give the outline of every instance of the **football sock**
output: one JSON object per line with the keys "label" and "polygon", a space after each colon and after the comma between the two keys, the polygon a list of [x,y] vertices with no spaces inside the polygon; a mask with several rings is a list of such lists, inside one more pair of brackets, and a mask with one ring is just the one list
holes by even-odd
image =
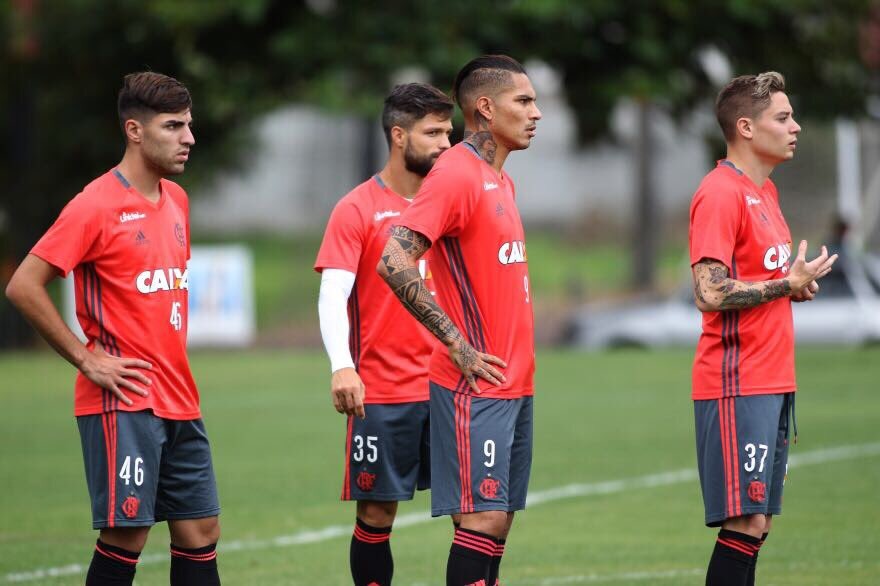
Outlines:
{"label": "football sock", "polygon": [[490,565],[490,570],[488,575],[487,586],[499,586],[499,573],[500,565],[503,554],[506,541],[505,539],[497,539],[495,550]]}
{"label": "football sock", "polygon": [[107,544],[98,539],[96,543],[95,549],[85,582],[86,586],[130,586],[133,582],[140,553],[128,551],[122,548]]}
{"label": "football sock", "polygon": [[350,546],[350,567],[355,586],[389,586],[393,575],[394,564],[390,544],[390,538],[392,527],[379,528],[371,526],[357,518]]}
{"label": "football sock", "polygon": [[447,586],[489,586],[488,579],[490,568],[496,548],[496,539],[489,535],[472,530],[459,528],[455,533],[447,564]]}
{"label": "football sock", "polygon": [[[749,569],[748,578],[747,576],[746,586],[755,586],[756,566],[758,558],[759,551],[756,551]],[[765,531],[758,545],[759,550],[764,543],[768,535]]]}
{"label": "football sock", "polygon": [[753,559],[759,548],[760,539],[749,535],[721,528],[708,568],[706,579],[706,586],[745,586],[746,582]]}
{"label": "football sock", "polygon": [[217,562],[216,543],[204,547],[189,549],[171,545],[170,550],[171,555],[170,582],[171,586],[220,586]]}

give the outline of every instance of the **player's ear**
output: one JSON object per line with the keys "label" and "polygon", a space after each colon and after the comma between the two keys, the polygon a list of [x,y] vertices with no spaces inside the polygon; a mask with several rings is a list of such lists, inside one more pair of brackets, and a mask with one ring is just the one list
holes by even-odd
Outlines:
{"label": "player's ear", "polygon": [[[487,96],[481,96],[476,100],[475,105],[476,113],[483,117],[485,120],[490,121],[494,118],[494,103],[492,99]],[[478,116],[476,120],[480,120]]]}
{"label": "player's ear", "polygon": [[753,121],[749,118],[744,117],[737,119],[735,126],[737,134],[747,139],[751,139],[753,136]]}
{"label": "player's ear", "polygon": [[391,137],[391,141],[392,145],[402,148],[404,147],[405,138],[406,134],[406,130],[401,127],[397,126],[393,126],[390,131]]}
{"label": "player's ear", "polygon": [[143,126],[140,121],[133,118],[131,118],[125,121],[124,126],[125,135],[128,141],[139,145],[143,140]]}

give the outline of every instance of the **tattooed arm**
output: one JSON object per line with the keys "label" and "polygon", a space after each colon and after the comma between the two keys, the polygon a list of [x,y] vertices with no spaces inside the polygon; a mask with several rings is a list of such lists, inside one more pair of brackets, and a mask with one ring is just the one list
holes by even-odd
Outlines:
{"label": "tattooed arm", "polygon": [[407,310],[439,340],[448,348],[452,360],[462,372],[475,392],[480,392],[475,379],[476,375],[495,385],[501,384],[506,378],[491,364],[506,367],[505,363],[497,357],[479,352],[470,345],[446,313],[434,300],[418,270],[418,260],[432,245],[426,237],[403,226],[396,226],[383,251],[377,270]]}
{"label": "tattooed arm", "polygon": [[791,266],[786,277],[782,279],[754,282],[743,281],[731,278],[727,266],[715,259],[705,258],[693,265],[695,303],[701,311],[720,311],[750,308],[783,297],[791,296],[799,300],[810,292],[815,293],[818,289],[818,285],[813,288],[815,281],[826,275],[837,258],[837,254],[829,257],[824,246],[820,255],[812,261],[806,262],[805,255],[807,245],[806,241],[801,241],[797,257]]}

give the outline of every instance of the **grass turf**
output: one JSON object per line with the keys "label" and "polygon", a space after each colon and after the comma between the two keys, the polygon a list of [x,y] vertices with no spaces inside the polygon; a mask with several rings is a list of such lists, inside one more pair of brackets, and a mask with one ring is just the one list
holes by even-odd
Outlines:
{"label": "grass turf", "polygon": [[[221,573],[225,584],[348,584],[348,529],[353,521],[353,505],[338,502],[342,468],[344,420],[330,406],[326,360],[317,352],[262,351],[239,353],[195,353],[191,361],[202,392],[205,421],[212,440],[222,505],[223,544],[241,547],[220,552]],[[587,353],[544,350],[538,358],[533,494],[569,484],[587,484],[695,468],[689,383],[690,351]],[[0,583],[10,583],[18,572],[27,584],[82,584],[82,572],[34,579],[33,570],[88,563],[94,539],[75,423],[71,415],[73,369],[49,353],[0,354],[0,396],[5,420],[0,428]],[[502,568],[505,586],[549,584],[701,584],[715,533],[703,527],[698,482],[690,480],[652,487],[627,487],[605,493],[554,500],[531,507],[517,517]],[[880,540],[880,455],[791,467],[783,513],[760,557],[759,582],[763,585],[865,585],[878,583]],[[805,454],[828,447],[880,442],[879,349],[807,349],[798,352],[800,440],[792,454]],[[395,585],[442,585],[450,534],[449,520],[441,519],[397,528],[394,533]],[[136,584],[167,584],[167,530],[161,524],[153,530]],[[330,527],[340,526],[339,535],[309,543],[280,545],[272,539]],[[400,515],[427,511],[428,499],[424,494],[401,506]]]}

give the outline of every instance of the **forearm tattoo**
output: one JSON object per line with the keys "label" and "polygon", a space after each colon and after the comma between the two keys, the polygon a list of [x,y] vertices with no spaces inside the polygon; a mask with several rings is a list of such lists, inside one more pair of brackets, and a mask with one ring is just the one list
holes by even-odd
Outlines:
{"label": "forearm tattoo", "polygon": [[696,299],[703,304],[708,304],[721,310],[730,310],[750,308],[791,294],[791,287],[788,279],[784,279],[756,282],[741,281],[729,277],[729,272],[726,266],[719,262],[710,260],[704,260],[694,265],[695,289]]}
{"label": "forearm tattoo", "polygon": [[462,338],[461,333],[443,310],[434,300],[419,272],[415,262],[430,248],[430,242],[421,234],[401,226],[395,226],[381,257],[380,264],[384,269],[383,278],[407,310],[442,342],[447,345]]}

